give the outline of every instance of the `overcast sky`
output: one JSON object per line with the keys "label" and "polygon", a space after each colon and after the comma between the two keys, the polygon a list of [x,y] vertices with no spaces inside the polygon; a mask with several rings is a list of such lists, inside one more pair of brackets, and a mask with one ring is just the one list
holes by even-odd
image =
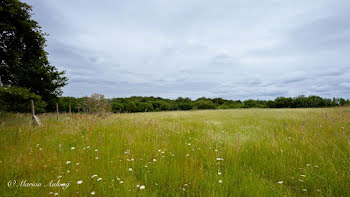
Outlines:
{"label": "overcast sky", "polygon": [[73,96],[77,97],[100,93],[108,97],[151,96],[159,96],[168,98],[185,97],[222,97],[228,99],[273,99],[278,96],[318,95],[324,97],[339,97],[350,98],[350,1],[346,0],[289,0],[238,0],[217,1],[209,0],[127,0],[123,1],[109,0],[90,1],[84,0],[24,0],[33,7],[34,19],[38,21],[44,32],[48,33],[47,42],[50,62],[61,70],[65,70],[69,79],[68,85],[63,88],[65,96]]}

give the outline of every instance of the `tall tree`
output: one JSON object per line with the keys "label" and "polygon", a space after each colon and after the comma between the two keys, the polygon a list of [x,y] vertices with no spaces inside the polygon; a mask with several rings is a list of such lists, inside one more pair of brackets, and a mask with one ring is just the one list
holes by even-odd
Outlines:
{"label": "tall tree", "polygon": [[27,88],[32,92],[42,97],[44,101],[49,102],[54,99],[62,93],[61,88],[67,84],[67,79],[64,75],[65,71],[58,71],[56,67],[50,64],[47,57],[48,54],[45,50],[46,44],[45,33],[43,33],[37,21],[32,19],[32,7],[18,0],[0,0],[0,56],[1,60],[0,65],[0,75],[2,86],[18,86]]}

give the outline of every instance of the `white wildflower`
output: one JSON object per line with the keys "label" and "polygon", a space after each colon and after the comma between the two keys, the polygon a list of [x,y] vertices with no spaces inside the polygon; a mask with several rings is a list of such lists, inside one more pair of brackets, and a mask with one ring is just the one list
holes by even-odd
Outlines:
{"label": "white wildflower", "polygon": [[92,175],[91,179],[92,178],[97,177],[97,175]]}
{"label": "white wildflower", "polygon": [[72,161],[67,161],[66,164],[70,164],[71,162]]}
{"label": "white wildflower", "polygon": [[133,169],[131,168],[127,169],[131,172]]}
{"label": "white wildflower", "polygon": [[283,181],[279,181],[278,184],[283,184]]}
{"label": "white wildflower", "polygon": [[80,184],[79,185],[84,181],[80,180],[76,182],[78,183],[76,184]]}
{"label": "white wildflower", "polygon": [[102,179],[103,178],[98,178],[97,181],[101,181]]}
{"label": "white wildflower", "polygon": [[146,186],[142,185],[140,186],[140,190],[142,190],[146,188],[144,187]]}
{"label": "white wildflower", "polygon": [[95,195],[95,191],[93,191],[89,194],[94,195]]}
{"label": "white wildflower", "polygon": [[217,181],[220,183],[222,183],[222,180]]}
{"label": "white wildflower", "polygon": [[74,150],[75,148],[76,147],[71,147],[71,150]]}

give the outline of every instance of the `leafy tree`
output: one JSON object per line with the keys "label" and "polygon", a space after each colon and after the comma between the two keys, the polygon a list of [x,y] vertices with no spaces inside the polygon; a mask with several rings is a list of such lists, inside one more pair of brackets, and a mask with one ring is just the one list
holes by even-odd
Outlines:
{"label": "leafy tree", "polygon": [[195,107],[198,109],[215,109],[215,105],[210,101],[209,100],[199,99],[201,100],[197,100],[195,103]]}
{"label": "leafy tree", "polygon": [[69,112],[69,105],[71,105],[71,108],[72,112],[77,112],[78,110],[78,99],[77,99],[73,97],[60,97],[58,101],[59,110],[61,111],[68,112]]}
{"label": "leafy tree", "polygon": [[104,98],[104,95],[96,93],[94,93],[89,97],[84,97],[84,98],[81,102],[82,108],[85,112],[90,113],[102,113],[109,112],[111,109],[110,105],[108,100]]}
{"label": "leafy tree", "polygon": [[137,108],[136,104],[132,101],[128,101],[130,102],[127,102],[124,104],[124,108],[126,112],[137,112]]}
{"label": "leafy tree", "polygon": [[54,99],[62,93],[61,88],[67,84],[67,79],[64,75],[64,71],[60,72],[55,66],[50,65],[47,56],[48,54],[45,50],[46,43],[45,35],[36,21],[31,18],[31,6],[17,0],[0,0],[0,55],[1,59],[0,64],[0,74],[1,82],[5,87],[14,86],[24,87],[36,94],[41,96],[44,101],[54,103]]}
{"label": "leafy tree", "polygon": [[112,112],[116,112],[114,113],[119,112],[124,112],[124,104],[123,103],[113,102],[111,104],[112,108]]}

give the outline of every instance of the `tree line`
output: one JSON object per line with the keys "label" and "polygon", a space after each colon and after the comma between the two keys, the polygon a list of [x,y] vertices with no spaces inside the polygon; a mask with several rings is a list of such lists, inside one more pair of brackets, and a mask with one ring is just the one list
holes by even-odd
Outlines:
{"label": "tree line", "polygon": [[108,112],[123,113],[163,111],[190,110],[213,109],[257,108],[305,108],[330,107],[350,105],[349,99],[339,98],[323,98],[319,96],[309,96],[307,97],[303,95],[295,97],[278,97],[273,100],[256,100],[250,99],[242,101],[240,100],[231,100],[220,98],[209,98],[203,97],[193,100],[189,98],[178,97],[177,99],[169,99],[158,97],[148,97],[134,96],[126,98],[106,98],[100,94],[93,94],[89,96],[79,98],[71,97],[59,97],[57,98],[55,103],[50,102],[46,102],[39,96],[22,87],[13,87],[5,88],[0,86],[0,111],[7,112],[30,112],[30,100],[34,100],[35,104],[35,110],[40,113],[55,111],[55,106],[57,101],[59,107],[59,111],[64,112],[69,112],[69,104],[73,112],[97,113],[102,112]]}

